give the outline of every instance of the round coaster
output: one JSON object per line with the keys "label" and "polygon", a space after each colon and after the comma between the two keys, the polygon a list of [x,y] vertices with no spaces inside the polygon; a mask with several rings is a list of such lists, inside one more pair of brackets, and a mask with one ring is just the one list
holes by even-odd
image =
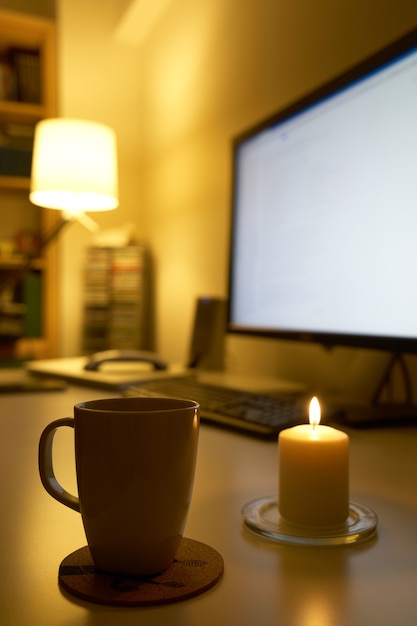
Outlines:
{"label": "round coaster", "polygon": [[354,502],[349,502],[349,514],[345,523],[336,526],[318,527],[308,527],[292,524],[281,517],[279,511],[277,497],[272,496],[256,499],[243,506],[242,511],[243,520],[246,527],[258,534],[278,542],[296,545],[327,546],[338,545],[349,545],[368,540],[375,535],[378,519],[376,515],[371,509]]}
{"label": "round coaster", "polygon": [[219,553],[209,546],[194,540],[183,538],[173,564],[163,572],[153,577],[135,577],[107,574],[96,569],[87,546],[79,549],[66,557],[60,565],[58,579],[62,588],[81,599],[96,603],[117,606],[136,607],[166,604],[187,599],[203,593],[215,585],[222,576],[224,568],[223,559]]}

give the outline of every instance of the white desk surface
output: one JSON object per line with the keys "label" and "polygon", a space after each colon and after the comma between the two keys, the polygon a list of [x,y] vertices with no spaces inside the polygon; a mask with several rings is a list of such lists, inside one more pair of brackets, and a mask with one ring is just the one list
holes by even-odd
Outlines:
{"label": "white desk surface", "polygon": [[[259,441],[204,425],[201,429],[195,488],[185,535],[211,545],[222,554],[225,564],[224,577],[213,589],[193,599],[163,607],[140,609],[109,608],[79,601],[63,594],[57,584],[58,568],[63,558],[86,543],[80,516],[52,499],[43,489],[37,472],[37,447],[41,430],[53,419],[70,415],[75,402],[109,395],[99,390],[73,387],[61,392],[0,396],[0,492],[1,496],[0,615],[2,626],[122,626],[142,624],[149,626],[255,626],[354,626],[414,626],[417,622],[417,427],[360,431],[351,431],[351,499],[371,507],[379,515],[378,536],[372,543],[349,547],[313,548],[282,546],[257,538],[242,530],[240,510],[243,504],[258,497],[277,493],[277,447],[275,443]],[[74,492],[74,480],[71,429],[64,429],[62,435],[57,436],[56,472],[62,482]]]}

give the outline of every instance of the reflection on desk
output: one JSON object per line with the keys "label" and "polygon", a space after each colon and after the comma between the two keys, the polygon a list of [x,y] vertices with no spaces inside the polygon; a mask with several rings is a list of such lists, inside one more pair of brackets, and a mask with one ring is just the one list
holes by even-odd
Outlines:
{"label": "reflection on desk", "polygon": [[[224,558],[225,572],[219,584],[201,596],[160,608],[120,609],[95,605],[75,599],[59,590],[57,579],[59,565],[66,556],[86,544],[80,516],[50,498],[41,485],[37,469],[37,447],[41,430],[53,419],[70,415],[74,403],[115,394],[111,392],[81,387],[69,387],[65,392],[54,394],[20,394],[0,396],[0,409],[2,452],[0,456],[0,482],[3,507],[0,528],[2,540],[0,599],[2,626],[37,624],[44,626],[132,626],[142,622],[148,626],[169,625],[229,626],[233,625],[338,626],[387,625],[414,626],[417,621],[417,475],[415,464],[417,445],[417,428],[412,426],[386,429],[350,430],[350,475],[351,498],[373,509],[379,516],[378,533],[374,540],[351,547],[311,548],[280,545],[258,537],[243,529],[240,510],[247,501],[277,492],[277,447],[275,443],[261,441],[205,425],[201,428],[195,487],[185,535],[212,546]],[[75,491],[72,429],[64,429],[57,437],[56,472],[69,491]]]}

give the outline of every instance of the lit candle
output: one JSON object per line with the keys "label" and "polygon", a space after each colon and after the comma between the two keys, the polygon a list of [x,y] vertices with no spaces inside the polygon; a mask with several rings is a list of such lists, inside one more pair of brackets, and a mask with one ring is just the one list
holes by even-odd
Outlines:
{"label": "lit candle", "polygon": [[303,424],[289,428],[281,432],[279,436],[279,511],[281,516],[289,522],[307,526],[329,526],[345,522],[348,516],[349,506],[349,437],[342,431],[320,424],[320,406],[317,398],[312,398],[310,405],[310,424]]}

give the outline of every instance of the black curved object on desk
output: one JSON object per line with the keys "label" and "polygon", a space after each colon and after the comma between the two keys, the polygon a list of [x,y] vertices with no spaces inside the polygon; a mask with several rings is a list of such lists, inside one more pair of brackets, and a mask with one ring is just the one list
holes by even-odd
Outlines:
{"label": "black curved object on desk", "polygon": [[90,371],[98,371],[102,364],[109,362],[143,362],[151,364],[155,370],[163,370],[167,369],[167,364],[154,353],[149,351],[131,350],[105,350],[92,355],[84,367],[85,370]]}

